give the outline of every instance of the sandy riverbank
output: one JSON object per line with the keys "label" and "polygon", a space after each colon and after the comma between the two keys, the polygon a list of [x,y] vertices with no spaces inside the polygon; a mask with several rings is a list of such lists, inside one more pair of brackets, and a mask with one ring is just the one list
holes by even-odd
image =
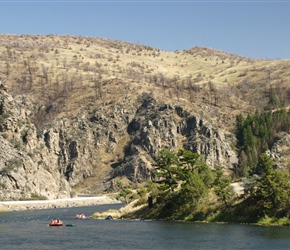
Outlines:
{"label": "sandy riverbank", "polygon": [[114,204],[121,203],[121,202],[113,198],[106,196],[97,196],[95,197],[87,197],[67,198],[63,199],[45,200],[41,200],[19,201],[6,201],[0,202],[0,212],[9,211],[34,210],[39,209],[45,209],[56,208],[67,207],[88,206],[93,205],[110,204]]}

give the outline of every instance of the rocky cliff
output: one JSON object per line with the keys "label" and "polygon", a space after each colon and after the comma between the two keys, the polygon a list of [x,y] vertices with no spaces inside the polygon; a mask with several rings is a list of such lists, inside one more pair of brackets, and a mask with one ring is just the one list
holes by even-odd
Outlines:
{"label": "rocky cliff", "polygon": [[15,100],[8,94],[5,86],[1,83],[1,123],[0,127],[1,135],[0,167],[1,181],[1,190],[0,197],[5,200],[27,198],[38,196],[51,199],[69,197],[73,194],[72,189],[88,179],[95,179],[86,188],[86,192],[101,192],[109,188],[113,179],[122,176],[135,183],[140,183],[150,178],[153,159],[156,153],[163,148],[175,150],[179,148],[186,148],[202,154],[209,165],[221,164],[230,167],[237,163],[237,158],[230,146],[233,140],[226,140],[223,131],[179,106],[172,103],[158,102],[150,93],[143,93],[134,101],[128,97],[114,103],[107,104],[107,106],[86,108],[76,116],[56,119],[38,131],[30,121],[34,106],[25,96],[19,96]]}

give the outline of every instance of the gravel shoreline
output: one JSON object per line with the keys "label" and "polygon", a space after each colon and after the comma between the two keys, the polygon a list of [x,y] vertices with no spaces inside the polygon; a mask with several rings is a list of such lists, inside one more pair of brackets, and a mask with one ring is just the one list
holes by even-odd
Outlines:
{"label": "gravel shoreline", "polygon": [[33,210],[42,209],[58,208],[67,207],[88,206],[93,205],[112,204],[116,204],[121,203],[121,202],[115,199],[111,198],[107,196],[96,196],[94,197],[85,197],[69,198],[49,200],[40,200],[18,201],[6,201],[0,202],[0,212],[11,211]]}

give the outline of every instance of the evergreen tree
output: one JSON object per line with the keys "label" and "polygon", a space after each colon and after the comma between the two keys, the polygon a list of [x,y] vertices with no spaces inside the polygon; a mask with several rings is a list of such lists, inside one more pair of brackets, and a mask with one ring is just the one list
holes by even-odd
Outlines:
{"label": "evergreen tree", "polygon": [[154,166],[156,171],[155,172],[157,179],[155,182],[160,183],[160,189],[163,191],[175,191],[173,190],[177,187],[178,175],[179,171],[178,166],[179,164],[177,155],[173,152],[170,151],[166,149],[162,149],[158,154],[155,159],[155,164]]}
{"label": "evergreen tree", "polygon": [[260,204],[260,210],[263,215],[274,216],[284,216],[288,213],[290,206],[290,197],[289,193],[290,185],[290,177],[289,172],[283,172],[280,170],[273,170],[273,159],[265,154],[261,154],[260,157],[258,167],[261,173],[261,177],[258,182],[256,194],[258,200]]}
{"label": "evergreen tree", "polygon": [[214,183],[214,191],[218,198],[222,200],[227,207],[229,199],[233,197],[233,191],[231,186],[230,185],[230,179],[224,176],[223,171],[221,166],[216,166],[215,168],[215,172],[216,176],[213,185]]}
{"label": "evergreen tree", "polygon": [[196,169],[189,173],[188,173],[186,181],[185,181],[181,184],[181,188],[179,192],[178,201],[182,208],[184,205],[186,208],[185,210],[189,213],[191,213],[195,211],[193,210],[197,207],[199,199],[204,196],[208,192],[208,188],[203,181],[200,175],[199,174],[197,169]]}
{"label": "evergreen tree", "polygon": [[199,200],[207,194],[212,186],[214,179],[212,170],[207,166],[202,158],[196,153],[190,152],[192,151],[182,149],[176,154],[167,150],[161,150],[155,159],[155,163],[156,177],[155,182],[160,184],[161,196],[165,199],[163,207],[159,212],[161,217],[173,216],[175,218],[183,217],[194,213],[197,206],[198,206]]}
{"label": "evergreen tree", "polygon": [[254,115],[248,115],[245,120],[241,114],[236,117],[236,128],[237,146],[239,150],[239,159],[241,160],[239,163],[240,171],[237,171],[237,173],[247,176],[249,174],[253,174],[256,168],[258,163],[258,159],[259,155],[269,149],[273,145],[275,138],[276,134],[282,131],[289,132],[290,130],[290,117],[288,112],[284,109],[280,109],[273,112],[269,111],[260,113],[257,110]]}

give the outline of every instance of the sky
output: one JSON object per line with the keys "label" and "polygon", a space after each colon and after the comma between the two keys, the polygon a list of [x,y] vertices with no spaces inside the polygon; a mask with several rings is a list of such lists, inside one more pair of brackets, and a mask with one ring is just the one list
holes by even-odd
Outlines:
{"label": "sky", "polygon": [[251,58],[274,59],[290,59],[290,0],[280,1],[263,1],[247,0],[243,1],[235,0],[196,1],[136,0],[96,1],[43,0],[21,0],[17,1],[11,0],[4,1],[0,0],[0,34],[66,35],[105,38],[140,44],[167,51],[185,50],[197,46],[201,46],[219,50]]}

